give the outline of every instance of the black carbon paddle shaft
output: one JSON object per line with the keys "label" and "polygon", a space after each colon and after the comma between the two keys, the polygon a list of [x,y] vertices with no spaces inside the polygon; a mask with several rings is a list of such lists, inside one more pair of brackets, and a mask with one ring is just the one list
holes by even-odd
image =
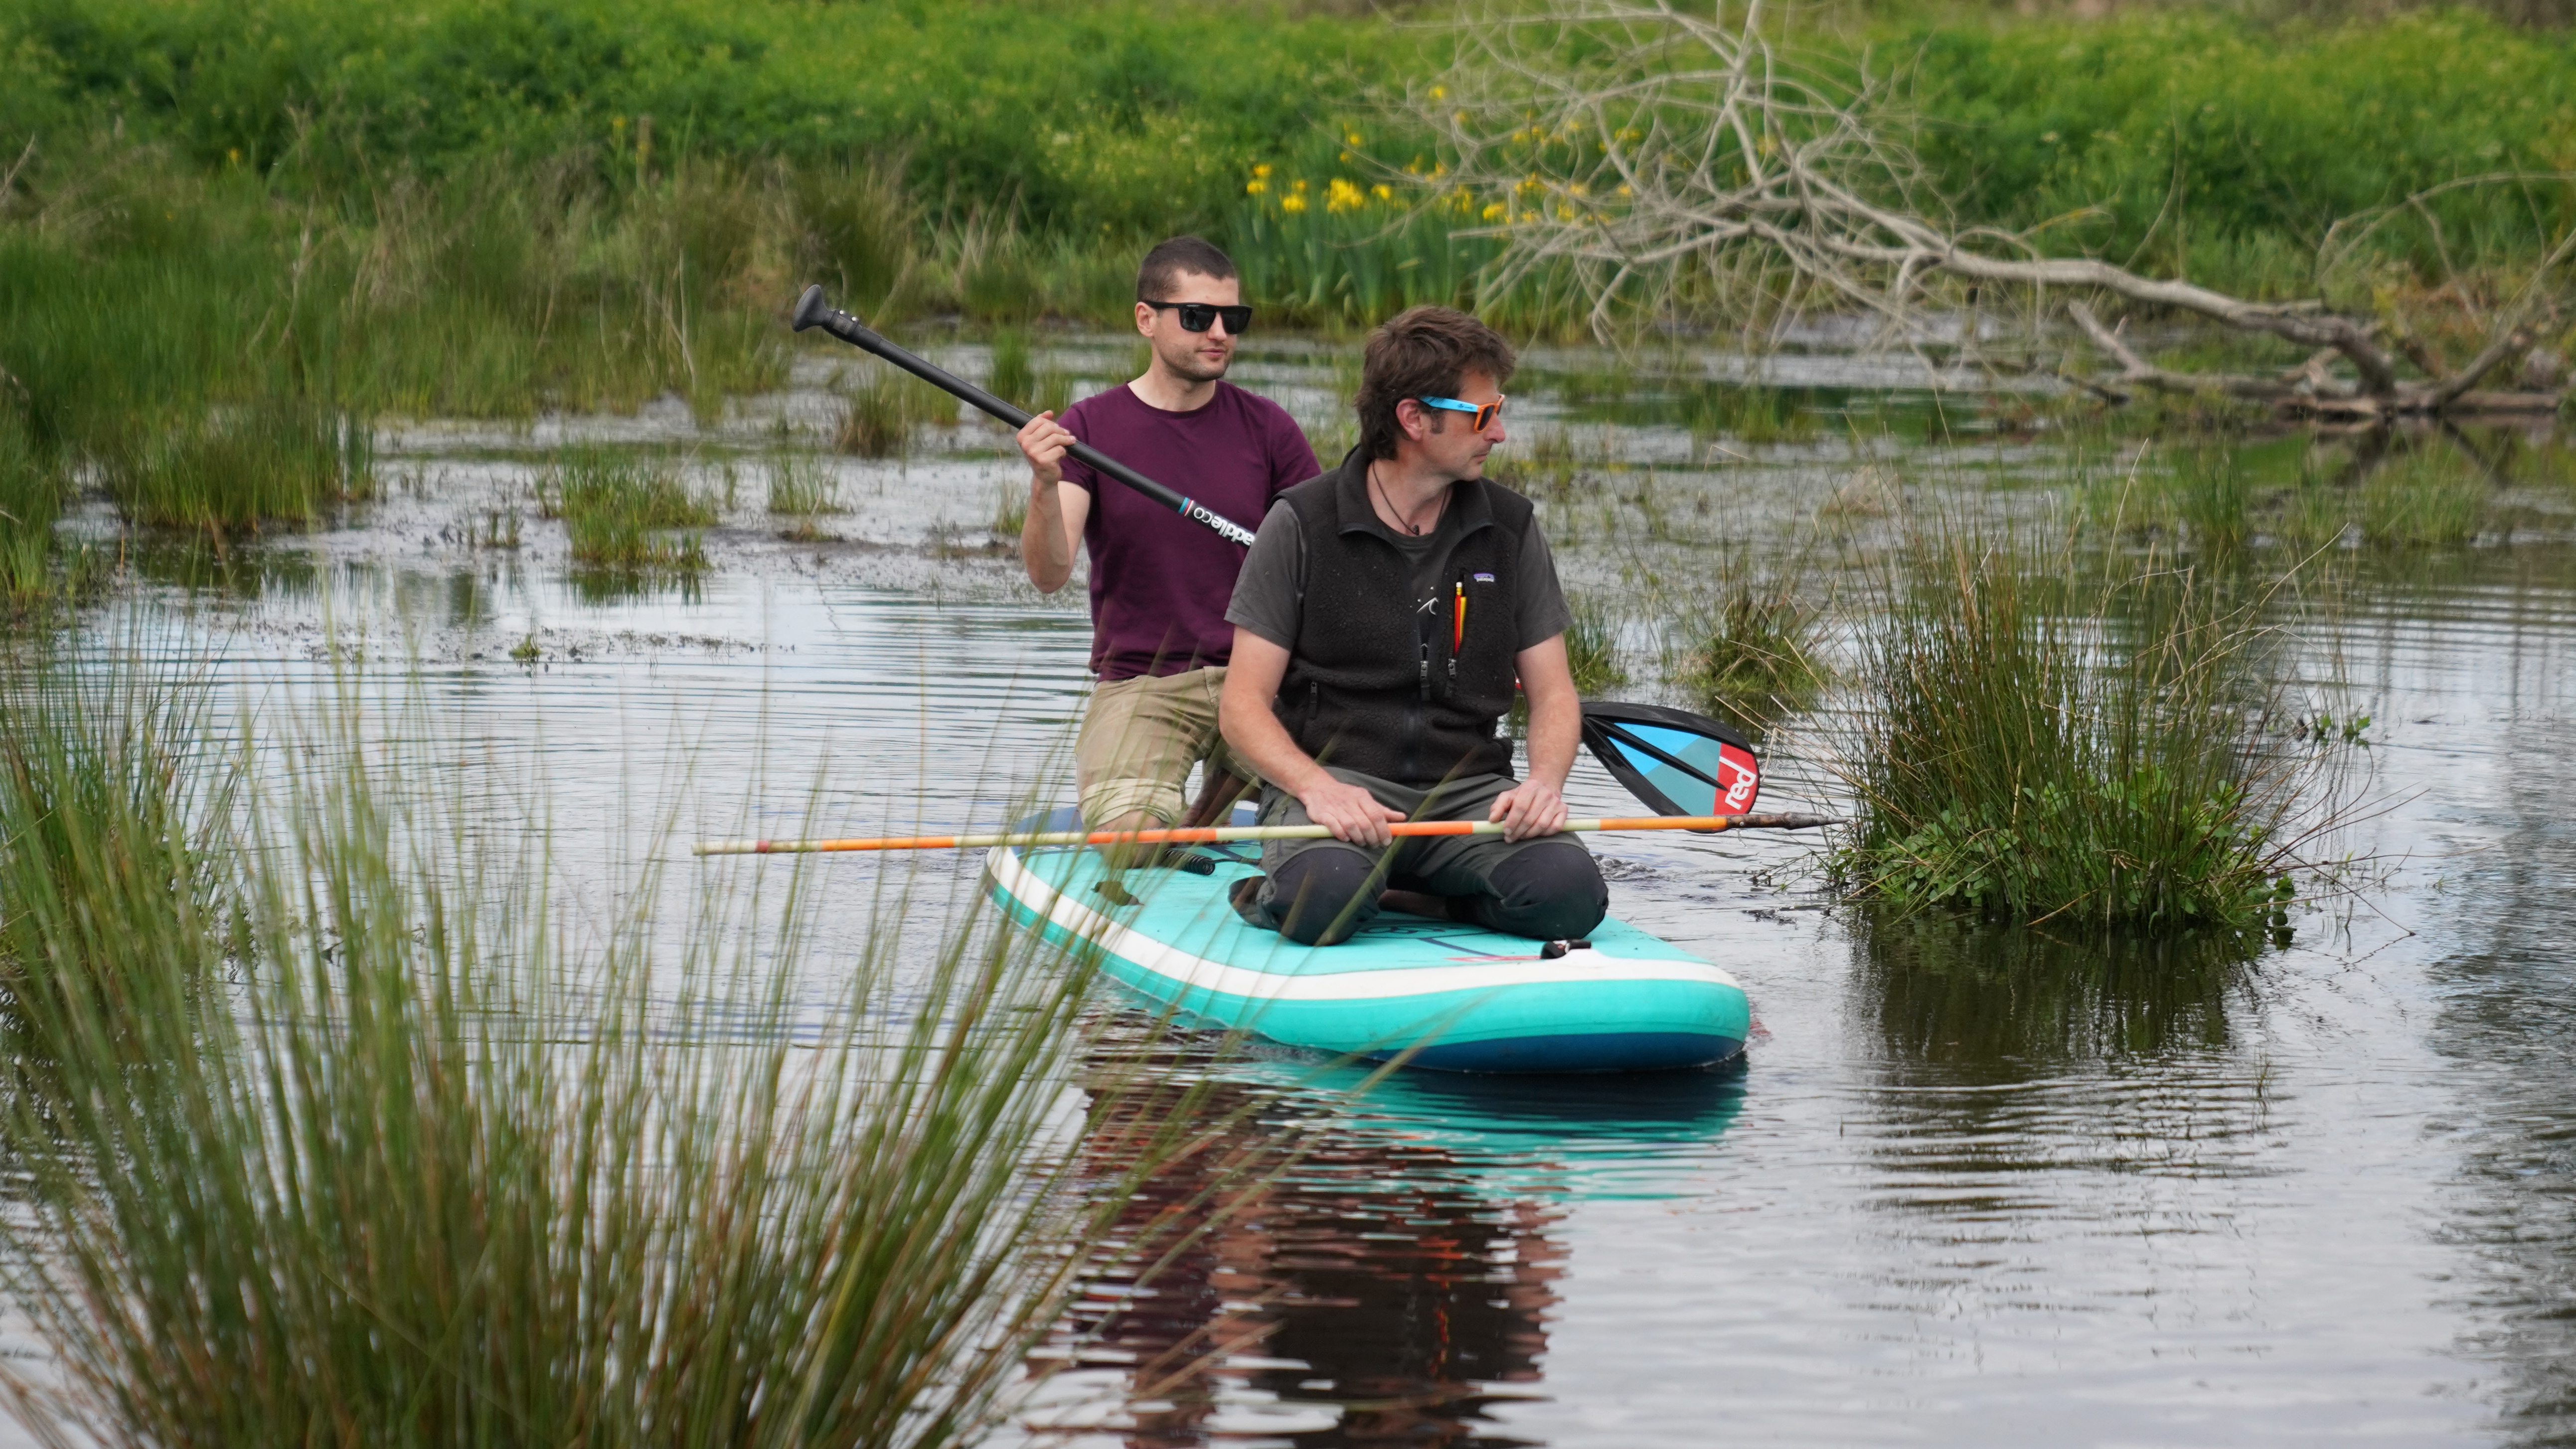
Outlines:
{"label": "black carbon paddle shaft", "polygon": [[[854,345],[948,392],[1016,430],[1028,423],[1034,415],[885,339],[851,315],[828,306],[819,285],[806,289],[792,318],[795,331],[819,326],[838,339]],[[1077,441],[1066,451],[1086,465],[1247,549],[1253,541],[1253,531],[1085,444]]]}

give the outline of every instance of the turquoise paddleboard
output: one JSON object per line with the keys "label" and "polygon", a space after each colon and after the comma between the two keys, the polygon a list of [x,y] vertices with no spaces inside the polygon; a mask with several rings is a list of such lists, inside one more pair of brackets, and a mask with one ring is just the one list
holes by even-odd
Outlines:
{"label": "turquoise paddleboard", "polygon": [[[1305,947],[1240,920],[1226,899],[1230,885],[1258,871],[1258,846],[1243,844],[1226,853],[1206,847],[1218,864],[1211,876],[1163,869],[1128,872],[1127,888],[1141,903],[1115,907],[1098,890],[1100,855],[1087,847],[995,847],[987,855],[987,887],[1017,923],[1038,927],[1051,942],[1092,954],[1105,974],[1153,1001],[1187,1015],[1288,1046],[1384,1059],[1413,1048],[1410,1065],[1471,1072],[1607,1072],[1679,1069],[1719,1063],[1741,1053],[1750,1023],[1747,996],[1726,972],[1616,918],[1604,920],[1582,947],[1547,960],[1538,941],[1389,911],[1340,946]],[[1067,808],[1017,826],[1030,832],[1080,829],[1077,813]]]}

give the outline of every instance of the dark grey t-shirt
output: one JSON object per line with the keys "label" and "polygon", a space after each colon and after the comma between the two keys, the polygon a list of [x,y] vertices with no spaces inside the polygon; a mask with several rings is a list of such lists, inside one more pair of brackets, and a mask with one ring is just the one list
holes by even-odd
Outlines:
{"label": "dark grey t-shirt", "polygon": [[[1307,573],[1304,536],[1292,508],[1282,501],[1269,508],[1240,571],[1225,620],[1292,651],[1299,631]],[[1534,511],[1520,544],[1515,652],[1528,649],[1566,631],[1573,621]],[[1414,599],[1439,592],[1450,575],[1450,560],[1463,535],[1455,509],[1448,509],[1432,532],[1417,539],[1381,528],[1380,535],[1395,544],[1409,559],[1411,592]]]}

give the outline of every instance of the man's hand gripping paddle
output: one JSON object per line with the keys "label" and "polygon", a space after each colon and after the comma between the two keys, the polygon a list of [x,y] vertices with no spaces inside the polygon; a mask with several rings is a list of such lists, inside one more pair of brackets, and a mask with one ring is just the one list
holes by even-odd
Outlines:
{"label": "man's hand gripping paddle", "polygon": [[[888,341],[855,318],[826,304],[821,286],[810,286],[801,296],[791,320],[797,332],[820,326],[833,336],[870,353],[946,391],[1016,430],[1026,425],[1032,414]],[[1247,549],[1254,539],[1253,530],[1219,514],[1174,489],[1149,478],[1083,443],[1075,442],[1067,451],[1071,457]]]}

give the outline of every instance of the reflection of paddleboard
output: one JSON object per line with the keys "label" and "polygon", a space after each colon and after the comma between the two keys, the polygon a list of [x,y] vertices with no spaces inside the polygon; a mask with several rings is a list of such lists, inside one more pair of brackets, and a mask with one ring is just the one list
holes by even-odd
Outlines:
{"label": "reflection of paddleboard", "polygon": [[[1101,857],[1089,847],[1002,847],[987,855],[988,887],[1017,922],[1040,925],[1048,939],[1094,953],[1101,970],[1162,1006],[1287,1045],[1376,1058],[1415,1048],[1413,1065],[1478,1072],[1611,1072],[1694,1068],[1739,1054],[1750,1022],[1746,994],[1727,973],[1615,918],[1592,931],[1589,945],[1546,960],[1537,941],[1389,912],[1340,945],[1308,948],[1242,921],[1227,902],[1228,887],[1258,870],[1255,855],[1219,856],[1212,876],[1165,870],[1129,871],[1125,885],[1142,903],[1115,907],[1098,891]],[[1068,808],[1014,827],[1033,831],[1079,829],[1077,813]]]}
{"label": "reflection of paddleboard", "polygon": [[1433,1161],[1446,1161],[1457,1182],[1480,1193],[1512,1197],[1599,1199],[1655,1199],[1687,1194],[1744,1104],[1746,1078],[1741,1057],[1714,1069],[1674,1073],[1555,1076],[1403,1072],[1372,1081],[1372,1067],[1325,1065],[1256,1054],[1227,1063],[1222,1078],[1279,1091],[1284,1101],[1331,1115],[1334,1126],[1316,1141],[1352,1151],[1351,1144],[1377,1143],[1402,1156],[1409,1176],[1431,1172]]}

